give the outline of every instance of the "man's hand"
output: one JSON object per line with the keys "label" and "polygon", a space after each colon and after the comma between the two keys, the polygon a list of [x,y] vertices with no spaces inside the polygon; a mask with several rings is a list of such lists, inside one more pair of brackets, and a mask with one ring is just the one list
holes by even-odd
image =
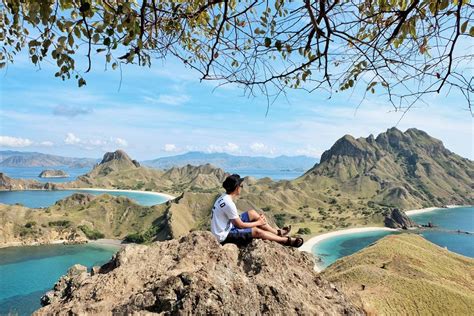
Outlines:
{"label": "man's hand", "polygon": [[258,221],[257,219],[257,222],[259,226],[266,225],[267,223],[267,221],[264,215],[262,214],[260,214],[260,217]]}

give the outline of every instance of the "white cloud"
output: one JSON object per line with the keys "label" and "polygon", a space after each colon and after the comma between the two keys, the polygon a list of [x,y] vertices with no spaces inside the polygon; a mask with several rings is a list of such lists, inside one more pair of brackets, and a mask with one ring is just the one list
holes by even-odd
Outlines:
{"label": "white cloud", "polygon": [[24,138],[14,137],[8,136],[0,136],[0,146],[13,147],[25,147],[30,146],[34,143],[30,139]]}
{"label": "white cloud", "polygon": [[320,158],[320,157],[324,151],[309,145],[305,147],[300,149],[297,149],[296,152],[297,155],[303,155],[313,157]]}
{"label": "white cloud", "polygon": [[165,144],[164,149],[165,152],[176,152],[177,150],[177,148],[175,144]]}
{"label": "white cloud", "polygon": [[222,152],[229,153],[240,153],[240,146],[234,143],[229,142],[224,145],[216,145],[212,144],[207,146],[207,148],[203,151],[207,152],[212,153],[218,152],[216,153],[224,153]]}
{"label": "white cloud", "polygon": [[250,149],[253,153],[260,154],[269,154],[271,155],[275,153],[275,149],[268,146],[262,143],[255,142],[250,145]]}
{"label": "white cloud", "polygon": [[51,147],[54,146],[54,143],[50,141],[43,141],[39,143],[39,145],[47,147]]}
{"label": "white cloud", "polygon": [[191,98],[187,95],[183,94],[183,95],[160,94],[158,98],[146,97],[144,97],[145,101],[152,103],[164,104],[176,106],[184,104],[191,100]]}
{"label": "white cloud", "polygon": [[224,146],[224,151],[228,152],[233,153],[239,152],[240,147],[237,144],[231,143],[230,142],[228,143]]}
{"label": "white cloud", "polygon": [[57,105],[53,110],[53,114],[59,116],[72,117],[70,118],[83,114],[81,115],[89,114],[92,112],[92,108],[83,107],[68,105]]}
{"label": "white cloud", "polygon": [[118,138],[113,139],[113,142],[117,145],[121,147],[126,147],[128,146],[128,142],[124,139],[120,138],[116,137]]}
{"label": "white cloud", "polygon": [[72,133],[67,133],[67,135],[64,141],[65,143],[70,145],[77,144],[81,142],[81,139],[77,137]]}
{"label": "white cloud", "polygon": [[117,137],[110,137],[106,139],[102,138],[98,138],[84,139],[78,137],[72,133],[67,133],[64,143],[68,145],[75,145],[81,148],[89,150],[97,149],[98,148],[104,150],[116,149],[116,147],[127,147],[128,143],[125,139]]}

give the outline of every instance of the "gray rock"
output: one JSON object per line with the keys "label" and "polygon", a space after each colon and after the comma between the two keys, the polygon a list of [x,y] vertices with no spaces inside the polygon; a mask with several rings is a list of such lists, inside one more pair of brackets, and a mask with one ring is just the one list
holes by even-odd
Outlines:
{"label": "gray rock", "polygon": [[221,246],[210,232],[193,232],[179,239],[155,243],[149,246],[139,245],[129,245],[124,248],[92,278],[86,276],[84,268],[76,266],[67,273],[65,290],[55,290],[53,296],[49,295],[43,300],[51,303],[36,311],[34,315],[69,314],[145,314],[149,313],[166,314],[253,314],[330,315],[363,315],[363,311],[348,301],[346,297],[314,271],[314,261],[311,255],[272,242],[257,240],[242,248],[231,245]]}
{"label": "gray rock", "polygon": [[417,227],[417,224],[413,221],[402,211],[396,208],[393,208],[393,209],[386,211],[384,215],[385,215],[384,223],[386,227],[393,228],[398,228],[407,229],[413,227]]}

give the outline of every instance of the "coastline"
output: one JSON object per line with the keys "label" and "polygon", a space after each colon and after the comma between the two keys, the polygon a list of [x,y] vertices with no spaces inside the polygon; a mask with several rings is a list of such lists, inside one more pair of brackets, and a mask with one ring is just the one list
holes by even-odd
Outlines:
{"label": "coastline", "polygon": [[137,193],[161,196],[162,197],[169,199],[167,200],[172,200],[176,198],[176,197],[169,194],[151,191],[132,190],[128,189],[124,190],[119,189],[115,189],[97,188],[93,187],[87,188],[76,188],[72,187],[71,188],[67,188],[45,189],[39,189],[35,188],[21,189],[14,190],[0,189],[0,191],[4,192],[21,191],[75,191],[73,190],[82,191],[89,191],[87,190],[96,191],[105,191],[120,192]]}
{"label": "coastline", "polygon": [[114,246],[123,247],[126,245],[122,243],[122,240],[118,239],[98,239],[96,240],[89,240],[88,243],[91,244],[99,245]]}
{"label": "coastline", "polygon": [[[311,238],[302,245],[298,250],[308,252],[312,254],[312,248],[317,244],[324,240],[338,236],[346,235],[350,234],[366,232],[377,231],[397,231],[397,229],[390,228],[386,227],[361,227],[357,228],[352,228],[334,231],[325,233],[315,236]],[[321,272],[322,268],[316,263],[313,269],[317,272]]]}
{"label": "coastline", "polygon": [[63,239],[59,239],[57,240],[53,240],[45,242],[40,242],[36,241],[30,242],[23,242],[19,241],[9,242],[2,244],[0,244],[0,249],[15,247],[41,246],[46,245],[83,245],[88,244],[102,246],[109,246],[122,247],[126,244],[122,244],[122,240],[116,239],[106,239],[88,240],[84,240],[74,241]]}
{"label": "coastline", "polygon": [[169,194],[150,191],[133,190],[127,189],[121,190],[123,189],[114,189],[98,188],[93,187],[89,188],[76,188],[56,189],[59,190],[78,190],[85,191],[89,190],[98,191],[104,191],[121,192],[125,192],[134,193],[138,192],[144,194],[155,195],[167,198],[168,200],[172,200],[176,198],[176,197]]}
{"label": "coastline", "polygon": [[419,209],[409,210],[405,211],[405,214],[408,216],[425,213],[430,212],[441,209],[448,209],[462,207],[472,207],[472,205],[444,205],[446,206],[436,207],[430,207]]}

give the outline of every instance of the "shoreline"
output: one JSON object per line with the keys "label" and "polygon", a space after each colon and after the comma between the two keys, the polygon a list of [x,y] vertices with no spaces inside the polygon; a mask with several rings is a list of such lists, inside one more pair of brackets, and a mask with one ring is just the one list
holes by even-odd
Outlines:
{"label": "shoreline", "polygon": [[12,190],[0,189],[0,192],[24,191],[80,191],[96,191],[105,192],[103,191],[119,192],[138,193],[151,195],[155,195],[163,197],[169,199],[167,200],[172,200],[176,198],[175,196],[165,193],[156,192],[152,191],[146,191],[126,189],[113,189],[99,188],[93,187],[89,188],[85,187],[87,188],[67,188],[45,189],[40,189],[34,188],[22,189]]}
{"label": "shoreline", "polygon": [[103,238],[105,239],[89,240],[88,243],[91,244],[99,245],[114,246],[123,247],[126,245],[122,243],[122,240],[118,239],[107,239]]}
{"label": "shoreline", "polygon": [[83,240],[86,242],[78,241],[74,241],[62,239],[56,239],[58,240],[53,240],[46,242],[39,242],[35,241],[27,243],[19,241],[8,242],[0,245],[0,249],[8,248],[13,247],[21,247],[53,245],[88,245],[86,244],[101,246],[108,246],[123,247],[126,245],[122,243],[122,240],[116,239],[107,239],[87,240]]}
{"label": "shoreline", "polygon": [[430,207],[419,209],[409,210],[405,211],[406,216],[410,216],[424,213],[431,212],[437,210],[448,209],[462,207],[473,207],[473,205],[444,205],[446,206],[436,207]]}
{"label": "shoreline", "polygon": [[[352,234],[365,232],[378,231],[399,231],[396,229],[385,227],[360,227],[358,228],[352,228],[340,230],[333,231],[325,233],[315,236],[311,238],[302,245],[298,250],[307,252],[314,256],[312,252],[313,247],[324,240],[335,237],[339,236]],[[323,269],[319,267],[317,261],[313,269],[317,272],[321,272]]]}
{"label": "shoreline", "polygon": [[113,189],[97,188],[94,187],[90,188],[76,188],[56,189],[59,190],[78,190],[85,191],[89,190],[98,191],[105,191],[118,192],[139,193],[151,195],[155,195],[167,198],[168,200],[172,200],[176,198],[176,197],[169,194],[151,191],[132,190],[130,189]]}

